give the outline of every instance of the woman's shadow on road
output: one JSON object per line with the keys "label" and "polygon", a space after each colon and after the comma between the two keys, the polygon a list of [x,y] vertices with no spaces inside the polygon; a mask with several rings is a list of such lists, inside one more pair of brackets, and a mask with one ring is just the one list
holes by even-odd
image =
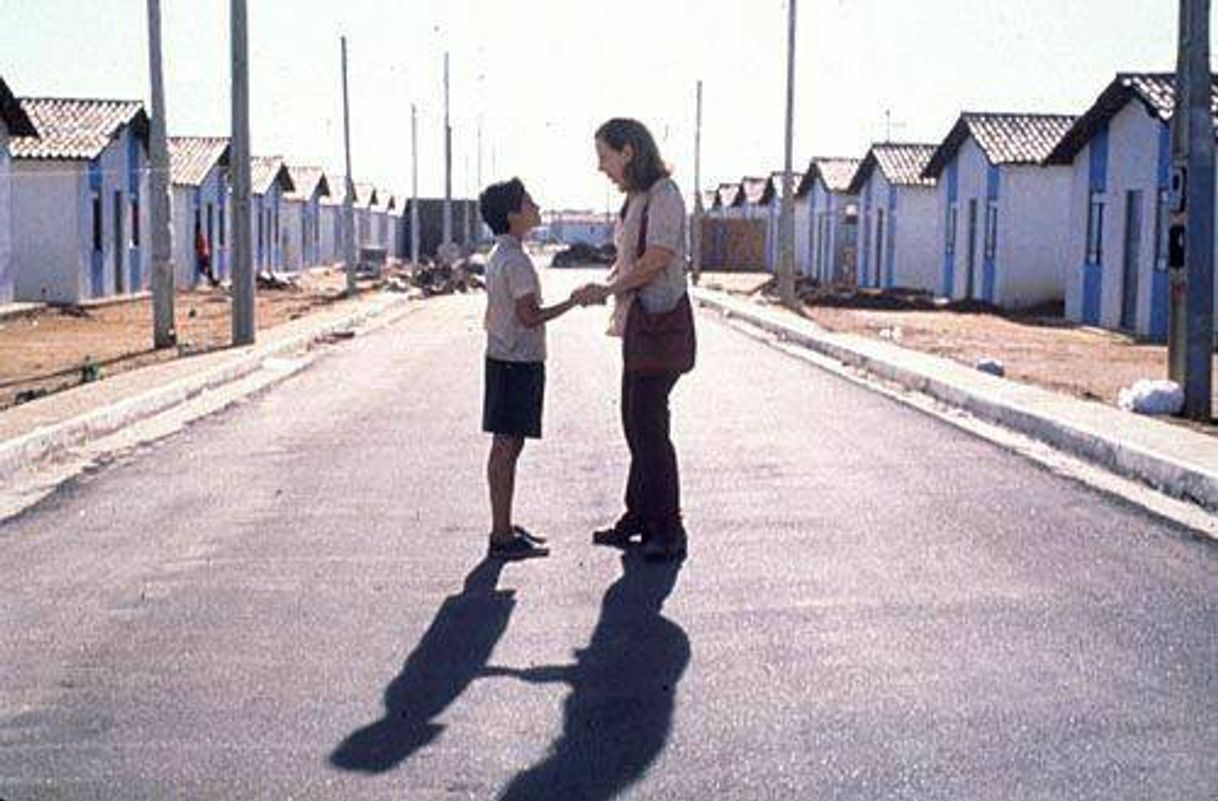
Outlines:
{"label": "woman's shadow on road", "polygon": [[515,604],[513,591],[496,587],[504,563],[485,559],[466,578],[462,593],[447,597],[432,623],[384,693],[384,717],[350,734],[330,755],[330,762],[340,769],[370,773],[389,771],[432,742],[444,728],[433,721],[478,677],[511,677],[534,683],[563,682],[572,688],[564,707],[564,729],[546,759],[514,777],[500,798],[516,801],[524,799],[610,799],[639,779],[663,750],[672,726],[676,687],[690,659],[690,642],[681,628],[661,615],[664,602],[674,587],[681,567],[679,561],[651,565],[630,551],[622,556],[623,573],[603,596],[600,616],[587,648],[576,651],[574,664],[521,669],[487,666],[491,652],[506,629]]}
{"label": "woman's shadow on road", "polygon": [[516,776],[499,797],[505,801],[537,801],[541,799],[584,800],[611,799],[639,779],[663,750],[672,726],[677,685],[690,659],[690,643],[683,629],[661,615],[664,602],[674,587],[681,567],[679,561],[651,565],[630,551],[622,556],[623,574],[607,591],[602,601],[601,614],[588,646],[576,652],[575,664],[521,669],[488,667],[483,674],[512,676],[530,682],[562,682],[572,687],[564,708],[564,730],[546,759]]}

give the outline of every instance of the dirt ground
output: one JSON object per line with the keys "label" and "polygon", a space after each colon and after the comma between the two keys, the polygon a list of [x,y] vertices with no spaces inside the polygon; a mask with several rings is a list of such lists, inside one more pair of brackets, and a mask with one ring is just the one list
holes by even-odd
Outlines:
{"label": "dirt ground", "polygon": [[[886,340],[908,348],[950,358],[972,367],[984,357],[1002,361],[1007,378],[1115,406],[1119,391],[1140,379],[1167,378],[1167,348],[1118,333],[1072,323],[1062,318],[1060,308],[1034,309],[1022,314],[1006,313],[974,304],[937,304],[929,297],[909,293],[863,290],[846,293],[805,293],[804,315],[830,331],[852,333]],[[704,273],[700,285],[738,294],[754,296],[770,291],[770,276],[764,274]],[[1210,434],[1218,434],[1218,427],[1213,420],[1207,425],[1186,424]],[[1218,418],[1218,402],[1213,415]]]}
{"label": "dirt ground", "polygon": [[[89,372],[100,378],[155,363],[227,347],[231,344],[231,297],[227,289],[205,287],[176,295],[175,312],[178,348],[153,350],[151,298],[143,298],[86,307],[47,307],[21,316],[0,320],[0,410],[41,395],[73,387],[85,380]],[[298,288],[257,290],[256,326],[260,332],[343,300],[346,274],[330,268],[301,273]],[[360,292],[371,291],[372,283],[361,280]],[[96,365],[99,375],[85,364]]]}

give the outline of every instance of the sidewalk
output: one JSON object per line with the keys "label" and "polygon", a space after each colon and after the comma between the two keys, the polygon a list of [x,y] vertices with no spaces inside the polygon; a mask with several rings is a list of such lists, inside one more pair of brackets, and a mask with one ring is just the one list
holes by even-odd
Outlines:
{"label": "sidewalk", "polygon": [[981,419],[1012,429],[1118,474],[1140,480],[1169,495],[1190,500],[1212,511],[1218,510],[1218,438],[1112,407],[985,374],[960,363],[854,334],[833,333],[780,307],[762,305],[718,291],[696,288],[692,292],[699,304],[743,320],[776,336],[964,410]]}
{"label": "sidewalk", "polygon": [[344,303],[341,307],[318,312],[263,331],[254,345],[229,348],[163,362],[56,393],[0,412],[0,480],[51,455],[96,439],[137,421],[161,413],[200,394],[242,378],[261,368],[266,359],[303,349],[328,335],[351,329],[371,319],[405,307],[412,301],[406,295],[385,293]]}

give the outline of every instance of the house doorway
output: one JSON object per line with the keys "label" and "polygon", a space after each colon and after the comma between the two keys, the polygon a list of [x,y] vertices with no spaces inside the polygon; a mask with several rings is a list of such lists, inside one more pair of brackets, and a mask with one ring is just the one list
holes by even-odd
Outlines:
{"label": "house doorway", "polygon": [[1136,322],[1142,219],[1142,190],[1129,190],[1126,194],[1126,202],[1122,289],[1120,327],[1127,330],[1135,330]]}
{"label": "house doorway", "polygon": [[968,227],[967,256],[966,295],[967,299],[975,299],[976,280],[975,275],[976,259],[978,208],[978,202],[976,198],[971,198],[968,204],[968,217],[967,221]]}
{"label": "house doorway", "polygon": [[113,226],[113,256],[114,278],[114,290],[116,294],[123,294],[125,290],[125,283],[123,269],[124,262],[123,255],[125,247],[123,219],[125,210],[121,191],[114,191],[113,196],[112,212]]}

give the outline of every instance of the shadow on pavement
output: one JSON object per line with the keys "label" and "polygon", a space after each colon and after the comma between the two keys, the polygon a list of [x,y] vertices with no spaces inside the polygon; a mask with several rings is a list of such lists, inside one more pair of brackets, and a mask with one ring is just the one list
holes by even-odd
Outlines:
{"label": "shadow on pavement", "polygon": [[340,769],[379,774],[392,769],[435,739],[444,727],[433,722],[483,671],[491,653],[506,628],[515,603],[512,590],[499,590],[497,584],[504,562],[490,559],[481,562],[467,575],[462,592],[446,599],[428,629],[407,659],[400,673],[387,687],[384,694],[385,712],[381,719],[349,735],[330,756],[330,762]]}
{"label": "shadow on pavement", "polygon": [[499,796],[506,801],[581,800],[611,799],[639,779],[662,751],[671,730],[677,684],[690,660],[690,643],[683,629],[661,615],[663,603],[674,587],[680,570],[680,562],[649,564],[633,552],[622,556],[624,573],[607,591],[602,602],[601,614],[588,647],[576,652],[575,664],[522,669],[487,667],[485,675],[511,676],[530,682],[564,682],[572,688],[564,707],[564,731],[545,760],[517,775]]}

